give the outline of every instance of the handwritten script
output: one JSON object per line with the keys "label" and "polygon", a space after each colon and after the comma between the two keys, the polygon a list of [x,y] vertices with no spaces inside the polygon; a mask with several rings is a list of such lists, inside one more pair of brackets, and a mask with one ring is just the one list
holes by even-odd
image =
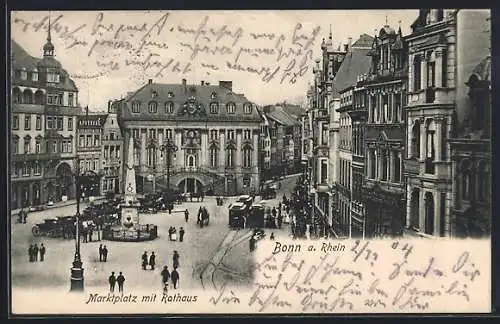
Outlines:
{"label": "handwritten script", "polygon": [[[248,296],[232,295],[248,307],[248,311],[268,313],[290,313],[301,312],[321,313],[426,312],[463,312],[488,311],[490,303],[490,258],[488,241],[451,241],[445,242],[384,240],[386,241],[355,241],[325,242],[316,241],[308,242],[261,242],[259,249],[254,286]],[[339,248],[341,244],[345,249]],[[279,243],[280,249],[276,249]]]}
{"label": "handwritten script", "polygon": [[[165,13],[151,12],[139,15],[125,15],[120,18],[108,12],[99,12],[88,16],[84,23],[75,23],[71,17],[63,14],[52,17],[51,28],[53,37],[58,37],[66,47],[58,50],[79,55],[82,61],[92,62],[86,73],[72,73],[73,78],[93,79],[112,75],[118,71],[131,70],[153,77],[160,78],[172,73],[187,75],[194,72],[209,75],[214,72],[227,71],[250,75],[266,83],[273,81],[283,84],[294,84],[308,72],[313,61],[313,49],[318,41],[320,30],[319,26],[307,27],[298,22],[278,32],[273,28],[265,28],[263,23],[258,31],[248,27],[221,23],[224,19],[213,18],[209,15],[205,16],[192,16],[188,19],[178,13]],[[23,18],[22,14],[18,14],[13,17],[13,26],[20,29],[23,33],[47,33],[50,17],[46,16],[33,20]]]}

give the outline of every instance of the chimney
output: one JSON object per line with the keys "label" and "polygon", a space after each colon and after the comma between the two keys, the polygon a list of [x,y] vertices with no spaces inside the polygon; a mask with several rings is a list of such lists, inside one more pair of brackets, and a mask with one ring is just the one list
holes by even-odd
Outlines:
{"label": "chimney", "polygon": [[182,80],[182,85],[185,86],[186,86],[186,83],[187,81],[184,77]]}
{"label": "chimney", "polygon": [[205,81],[201,81],[201,86],[204,86],[205,85]]}
{"label": "chimney", "polygon": [[350,50],[352,46],[352,37],[349,37],[348,40],[348,50]]}
{"label": "chimney", "polygon": [[232,81],[219,81],[219,87],[227,89],[231,91],[232,91]]}
{"label": "chimney", "polygon": [[150,80],[149,78],[148,83],[150,86],[153,82],[153,80],[151,79]]}

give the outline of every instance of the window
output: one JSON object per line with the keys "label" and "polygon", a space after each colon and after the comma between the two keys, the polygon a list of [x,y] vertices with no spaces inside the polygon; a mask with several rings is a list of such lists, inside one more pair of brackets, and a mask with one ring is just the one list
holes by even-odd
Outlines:
{"label": "window", "polygon": [[250,168],[251,166],[251,157],[252,151],[250,147],[245,147],[243,151],[243,167],[246,168]]}
{"label": "window", "polygon": [[58,151],[58,142],[57,140],[53,140],[51,144],[52,148],[51,152],[53,153],[57,153]]}
{"label": "window", "polygon": [[393,163],[394,167],[394,175],[392,179],[394,183],[400,183],[401,179],[401,172],[400,163],[401,163],[398,151],[393,153],[394,157]]}
{"label": "window", "polygon": [[69,93],[68,96],[68,106],[73,107],[74,105],[74,95],[73,93]]}
{"label": "window", "polygon": [[210,103],[210,113],[215,114],[219,113],[218,112],[219,106],[218,108],[218,104],[217,102],[214,102]]}
{"label": "window", "polygon": [[166,132],[166,138],[169,139],[173,139],[172,133],[172,129],[167,129]]}
{"label": "window", "polygon": [[132,132],[132,137],[135,139],[139,139],[139,133],[140,135],[139,130],[140,129],[133,129]]}
{"label": "window", "polygon": [[382,98],[382,109],[381,118],[378,119],[381,120],[382,123],[384,123],[389,119],[388,112],[389,108],[388,106],[389,102],[388,95],[383,95]]}
{"label": "window", "polygon": [[85,145],[85,135],[79,135],[79,147],[84,147]]}
{"label": "window", "polygon": [[33,167],[33,174],[36,175],[41,175],[41,167],[39,161],[35,161]]}
{"label": "window", "polygon": [[235,148],[232,146],[231,146],[227,148],[226,153],[226,167],[229,168],[233,168],[235,163],[234,162]]}
{"label": "window", "polygon": [[433,61],[427,63],[427,87],[435,87],[435,62]]}
{"label": "window", "polygon": [[94,135],[94,146],[100,146],[100,135]]}
{"label": "window", "polygon": [[156,98],[157,96],[157,92],[156,91],[152,91],[151,96],[152,98]]}
{"label": "window", "polygon": [[86,138],[86,147],[91,147],[92,145],[92,135],[87,135]]}
{"label": "window", "polygon": [[38,81],[39,77],[38,75],[38,71],[35,69],[32,73],[32,81]]}
{"label": "window", "polygon": [[140,113],[141,105],[141,103],[139,102],[133,102],[132,105],[132,112],[135,113]]}
{"label": "window", "polygon": [[227,133],[228,140],[234,140],[235,138],[235,131],[233,130],[228,130]]}
{"label": "window", "polygon": [[19,152],[19,137],[15,136],[14,136],[12,140],[12,151],[14,154],[18,154]]}
{"label": "window", "polygon": [[61,93],[60,92],[57,96],[57,104],[59,105],[63,105],[63,99],[64,95]]}
{"label": "window", "polygon": [[321,172],[320,183],[324,184],[327,183],[328,173],[328,165],[327,167],[328,161],[326,160],[322,160],[321,163]]}
{"label": "window", "polygon": [[148,104],[148,109],[149,113],[157,113],[157,102],[153,101]]}
{"label": "window", "polygon": [[48,94],[47,97],[47,103],[51,105],[56,105],[57,103],[57,95],[53,94]]}
{"label": "window", "polygon": [[250,103],[246,103],[244,106],[244,113],[247,114],[251,114],[252,112],[252,105]]}
{"label": "window", "polygon": [[21,80],[27,80],[28,76],[27,72],[23,67],[23,70],[21,70],[20,75]]}
{"label": "window", "polygon": [[369,164],[368,162],[370,168],[369,173],[369,177],[372,179],[376,179],[376,158],[375,151],[373,150],[369,150],[368,152],[369,162]]}
{"label": "window", "polygon": [[381,158],[381,163],[382,173],[381,180],[383,181],[387,181],[388,179],[387,169],[388,161],[387,151],[382,151]]}
{"label": "window", "polygon": [[486,167],[484,162],[480,162],[478,165],[477,174],[477,198],[479,202],[484,202],[485,200],[487,189],[487,178]]}
{"label": "window", "polygon": [[38,90],[35,93],[34,100],[35,98],[35,104],[40,105],[46,104],[45,103],[45,96],[43,92],[44,91]]}
{"label": "window", "polygon": [[173,92],[169,91],[167,95],[169,99],[170,98],[173,98],[174,96]]}
{"label": "window", "polygon": [[397,93],[398,94],[395,94],[393,98],[394,100],[394,105],[393,103],[394,109],[394,122],[399,122],[401,119],[401,94]]}
{"label": "window", "polygon": [[41,154],[41,140],[37,139],[35,143],[35,153],[39,154],[40,152]]}
{"label": "window", "polygon": [[413,65],[413,75],[414,91],[417,91],[421,89],[421,62],[420,55],[416,54],[418,55],[415,55]]}
{"label": "window", "polygon": [[234,114],[235,112],[235,104],[231,102],[226,105],[226,109],[228,114]]}
{"label": "window", "polygon": [[414,125],[412,130],[411,149],[411,158],[420,158],[420,124],[417,120]]}
{"label": "window", "polygon": [[149,138],[154,139],[156,139],[156,129],[150,129],[149,132]]}
{"label": "window", "polygon": [[48,74],[47,72],[47,82],[54,83],[58,83],[60,79],[60,78],[59,74],[53,72],[49,72]]}
{"label": "window", "polygon": [[30,168],[28,164],[29,163],[24,163],[23,165],[22,172],[23,176],[30,176]]}
{"label": "window", "polygon": [[57,117],[57,130],[62,131],[63,129],[63,117]]}
{"label": "window", "polygon": [[370,122],[373,123],[375,122],[376,104],[376,98],[375,96],[371,96],[371,100],[370,115]]}
{"label": "window", "polygon": [[25,114],[24,125],[24,130],[30,130],[31,128],[31,115],[29,114]]}
{"label": "window", "polygon": [[472,183],[470,166],[470,162],[465,160],[462,164],[462,189],[461,187],[462,195],[462,199],[468,201],[469,201],[471,197],[471,191]]}
{"label": "window", "polygon": [[68,117],[68,131],[72,131],[73,129],[73,117]]}
{"label": "window", "polygon": [[212,92],[211,97],[211,99],[216,99],[217,97],[217,96],[216,92]]}
{"label": "window", "polygon": [[147,158],[148,166],[150,166],[151,167],[156,165],[156,147],[152,146],[149,146],[147,150]]}
{"label": "window", "polygon": [[210,156],[210,165],[212,168],[216,168],[218,163],[218,150],[216,146],[212,146],[211,145],[209,154]]}
{"label": "window", "polygon": [[216,130],[211,130],[210,133],[210,140],[217,140],[218,138],[218,131]]}
{"label": "window", "polygon": [[115,133],[114,132],[110,132],[109,137],[110,135],[110,140],[115,140]]}
{"label": "window", "polygon": [[174,110],[174,103],[172,102],[166,102],[165,105],[165,113],[168,114],[172,114]]}
{"label": "window", "polygon": [[19,130],[19,116],[16,114],[14,114],[13,117],[13,122],[12,126],[13,130]]}
{"label": "window", "polygon": [[41,121],[41,117],[40,115],[36,115],[36,120],[35,127],[36,125],[36,130],[41,130],[41,125],[42,125]]}
{"label": "window", "polygon": [[24,154],[29,154],[31,150],[30,144],[31,140],[31,138],[30,137],[26,137],[24,140]]}
{"label": "window", "polygon": [[31,90],[27,89],[23,91],[23,103],[28,104],[33,104],[33,94]]}
{"label": "window", "polygon": [[448,65],[447,58],[447,54],[446,50],[443,49],[441,54],[442,68],[442,88],[447,87],[447,77],[448,79],[447,70],[447,63]]}
{"label": "window", "polygon": [[251,139],[251,131],[249,130],[244,130],[243,133],[243,137],[246,141],[247,140]]}

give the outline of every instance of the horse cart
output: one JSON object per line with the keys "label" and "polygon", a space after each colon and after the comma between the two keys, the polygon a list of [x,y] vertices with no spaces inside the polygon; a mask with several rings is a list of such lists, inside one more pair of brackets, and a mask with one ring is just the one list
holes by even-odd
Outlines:
{"label": "horse cart", "polygon": [[208,210],[204,207],[200,207],[197,217],[197,223],[201,228],[204,226],[208,226],[210,217]]}

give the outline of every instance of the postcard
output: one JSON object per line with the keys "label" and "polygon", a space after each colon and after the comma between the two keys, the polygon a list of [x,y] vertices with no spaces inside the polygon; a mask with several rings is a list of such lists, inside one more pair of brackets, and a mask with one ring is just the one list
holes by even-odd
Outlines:
{"label": "postcard", "polygon": [[410,10],[177,11],[11,11],[10,71],[9,228],[11,315],[28,315],[193,314],[270,314],[491,313],[491,39],[490,10],[450,9]]}

